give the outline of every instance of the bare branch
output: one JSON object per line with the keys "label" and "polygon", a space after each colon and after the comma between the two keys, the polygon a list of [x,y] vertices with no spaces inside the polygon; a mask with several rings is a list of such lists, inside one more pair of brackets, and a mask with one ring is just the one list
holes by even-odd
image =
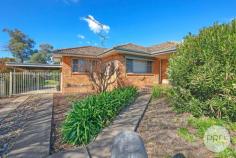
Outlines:
{"label": "bare branch", "polygon": [[[115,65],[114,61],[107,63],[106,63],[101,60],[95,60],[97,61],[93,61],[87,62],[86,67],[90,81],[92,82],[93,86],[98,92],[102,92],[107,91],[110,86],[116,83],[118,78],[119,78],[120,73],[119,72],[119,68]],[[91,64],[92,63],[94,64]]]}

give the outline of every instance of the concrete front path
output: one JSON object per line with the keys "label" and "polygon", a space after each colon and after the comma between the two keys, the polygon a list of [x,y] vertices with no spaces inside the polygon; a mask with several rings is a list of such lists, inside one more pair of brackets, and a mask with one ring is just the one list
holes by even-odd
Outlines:
{"label": "concrete front path", "polygon": [[24,96],[15,97],[11,98],[7,98],[1,99],[0,104],[0,121],[4,119],[7,115],[13,111],[22,103],[30,96],[28,95],[26,95]]}
{"label": "concrete front path", "polygon": [[97,137],[94,142],[93,142],[86,148],[84,148],[76,150],[53,154],[50,158],[85,158],[89,157],[96,158],[110,158],[111,154],[110,152],[114,137],[119,133],[123,131],[136,131],[136,129],[141,119],[148,104],[150,100],[150,94],[143,94],[138,97],[134,103],[122,111],[118,117],[114,120],[112,124],[103,130]]}
{"label": "concrete front path", "polygon": [[35,106],[34,114],[30,114],[30,115],[26,122],[22,132],[16,139],[11,150],[10,151],[7,155],[8,158],[40,158],[45,157],[49,155],[50,140],[51,124],[52,111],[53,99],[53,95],[51,94],[39,94],[41,95],[37,95],[34,104],[38,106]]}

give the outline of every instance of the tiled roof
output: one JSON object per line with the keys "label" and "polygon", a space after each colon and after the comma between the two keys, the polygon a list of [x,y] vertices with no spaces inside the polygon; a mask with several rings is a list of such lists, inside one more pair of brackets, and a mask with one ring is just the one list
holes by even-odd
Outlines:
{"label": "tiled roof", "polygon": [[76,55],[81,55],[92,56],[96,56],[100,54],[106,50],[106,48],[103,48],[91,46],[85,46],[81,47],[69,48],[63,49],[59,49],[55,51],[57,54],[61,54]]}
{"label": "tiled roof", "polygon": [[144,52],[148,52],[148,49],[145,47],[133,44],[134,43],[127,43],[129,44],[121,45],[114,47],[114,49],[119,49],[128,50],[135,51]]}
{"label": "tiled roof", "polygon": [[150,53],[153,53],[163,51],[169,50],[176,49],[176,47],[178,43],[176,42],[167,42],[163,43],[160,44],[156,45],[155,45],[148,47],[147,47]]}
{"label": "tiled roof", "polygon": [[114,49],[117,50],[121,50],[137,52],[150,55],[168,51],[171,50],[175,50],[177,45],[177,43],[175,42],[166,42],[164,43],[148,47],[145,47],[137,45],[130,43],[116,46],[110,49],[103,48],[91,46],[86,46],[73,48],[59,49],[55,51],[54,50],[55,54],[60,54],[77,55],[94,56],[98,56],[102,54],[106,53],[106,50],[110,50]]}

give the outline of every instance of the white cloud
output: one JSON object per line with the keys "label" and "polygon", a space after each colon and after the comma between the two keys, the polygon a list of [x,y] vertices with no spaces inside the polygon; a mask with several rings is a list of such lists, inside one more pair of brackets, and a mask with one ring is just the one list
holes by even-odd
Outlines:
{"label": "white cloud", "polygon": [[83,20],[87,22],[90,29],[93,33],[98,34],[103,32],[105,33],[109,33],[110,27],[107,25],[101,23],[95,19],[92,15],[88,15],[87,17],[80,18]]}
{"label": "white cloud", "polygon": [[85,36],[84,35],[78,34],[77,37],[81,39],[85,39]]}
{"label": "white cloud", "polygon": [[89,41],[85,42],[88,44],[91,44],[91,42]]}

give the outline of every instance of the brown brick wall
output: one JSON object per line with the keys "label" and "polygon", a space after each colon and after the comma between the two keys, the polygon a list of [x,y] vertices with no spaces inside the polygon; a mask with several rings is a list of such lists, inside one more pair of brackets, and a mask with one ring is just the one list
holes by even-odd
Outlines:
{"label": "brown brick wall", "polygon": [[62,59],[62,92],[65,93],[85,92],[91,92],[92,90],[91,84],[87,75],[83,73],[73,73],[72,70],[71,65],[72,67],[72,61],[73,57],[69,57],[65,56]]}
{"label": "brown brick wall", "polygon": [[[158,84],[159,82],[160,61],[161,60],[157,59],[153,62],[153,73],[151,74],[130,74],[126,73],[126,65],[125,58],[124,56],[117,53],[113,55],[106,57],[103,58],[104,62],[116,60],[119,66],[121,73],[120,80],[122,84],[127,85],[132,85],[136,86],[140,88],[143,88],[147,86],[151,86],[154,84]],[[87,75],[83,73],[73,73],[71,69],[71,65],[73,57],[68,57],[64,56],[62,59],[62,92],[65,93],[87,92],[89,92],[93,91],[91,84]],[[165,65],[162,69],[164,70]],[[166,78],[166,76],[163,77]]]}

